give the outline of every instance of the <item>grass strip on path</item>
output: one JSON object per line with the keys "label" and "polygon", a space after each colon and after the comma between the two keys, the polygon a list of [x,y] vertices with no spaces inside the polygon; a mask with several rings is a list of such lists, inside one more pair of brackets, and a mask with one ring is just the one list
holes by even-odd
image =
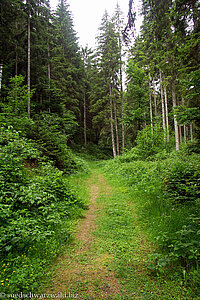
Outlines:
{"label": "grass strip on path", "polygon": [[63,255],[58,260],[56,264],[54,278],[49,293],[58,293],[60,292],[72,295],[78,295],[77,299],[181,299],[181,286],[172,281],[167,278],[153,276],[147,268],[148,260],[148,254],[153,254],[153,247],[147,240],[145,233],[138,224],[134,201],[131,196],[127,188],[123,186],[120,182],[114,179],[111,180],[105,177],[100,169],[94,168],[89,179],[86,179],[85,183],[89,192],[88,196],[90,200],[89,208],[84,218],[78,224],[74,240]]}

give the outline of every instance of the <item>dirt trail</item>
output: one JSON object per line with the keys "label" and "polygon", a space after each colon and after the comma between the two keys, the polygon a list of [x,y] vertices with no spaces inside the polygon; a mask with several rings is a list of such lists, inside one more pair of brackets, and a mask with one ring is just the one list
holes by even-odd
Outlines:
{"label": "dirt trail", "polygon": [[102,212],[103,208],[96,200],[100,196],[103,187],[103,192],[108,198],[111,193],[111,188],[105,181],[102,175],[98,174],[92,174],[91,178],[87,182],[90,189],[90,202],[88,211],[86,213],[85,218],[80,221],[77,230],[75,242],[70,247],[69,251],[58,260],[51,290],[49,293],[60,293],[65,294],[65,292],[69,299],[77,296],[77,299],[116,299],[118,294],[120,293],[121,287],[113,272],[108,267],[109,264],[113,259],[111,254],[107,253],[98,253],[96,242],[97,237],[93,234],[96,228],[96,220]]}

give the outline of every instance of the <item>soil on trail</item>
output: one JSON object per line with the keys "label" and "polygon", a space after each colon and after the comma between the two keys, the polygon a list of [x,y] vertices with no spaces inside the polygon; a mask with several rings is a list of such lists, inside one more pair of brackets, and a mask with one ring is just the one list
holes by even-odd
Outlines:
{"label": "soil on trail", "polygon": [[77,299],[116,299],[118,294],[120,294],[121,288],[120,284],[116,278],[114,273],[108,267],[113,258],[111,254],[107,253],[100,253],[97,250],[97,237],[94,236],[94,232],[96,228],[96,221],[98,217],[102,212],[103,208],[96,200],[100,195],[103,188],[103,192],[108,198],[111,193],[111,188],[105,181],[102,175],[94,173],[88,181],[87,184],[90,190],[90,201],[89,208],[86,213],[85,218],[80,221],[77,228],[76,237],[74,242],[63,256],[58,259],[52,286],[50,293],[59,293],[66,294],[69,299],[77,296]]}

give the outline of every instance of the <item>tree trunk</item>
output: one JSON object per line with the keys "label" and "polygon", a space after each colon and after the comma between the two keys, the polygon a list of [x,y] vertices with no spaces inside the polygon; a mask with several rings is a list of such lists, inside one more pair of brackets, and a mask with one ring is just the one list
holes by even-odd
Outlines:
{"label": "tree trunk", "polygon": [[[28,94],[28,99],[27,108],[28,116],[30,119],[30,114],[31,110],[30,109],[30,14],[28,10],[28,54],[27,61],[28,59],[27,66],[27,78]],[[28,9],[29,11],[29,8]]]}
{"label": "tree trunk", "polygon": [[162,121],[164,133],[164,140],[166,143],[166,130],[165,115],[165,107],[164,98],[162,84],[162,74],[160,69],[160,86],[161,96],[162,112]]}
{"label": "tree trunk", "polygon": [[150,112],[150,116],[151,128],[151,132],[153,135],[153,117],[152,102],[151,88],[150,75],[149,73],[149,98]]}
{"label": "tree trunk", "polygon": [[87,127],[86,116],[87,118],[86,109],[86,100],[85,85],[84,87],[84,147],[86,151],[87,149]]}
{"label": "tree trunk", "polygon": [[120,87],[121,103],[121,107],[122,123],[122,151],[124,154],[125,148],[125,126],[123,122],[124,118],[124,104],[123,89],[123,84],[122,69],[121,64],[120,66]]}
{"label": "tree trunk", "polygon": [[153,84],[154,98],[154,103],[155,117],[157,117],[157,105],[156,96],[156,92],[155,81],[153,77]]}
{"label": "tree trunk", "polygon": [[165,108],[166,120],[166,124],[167,138],[168,143],[169,141],[169,124],[168,109],[168,105],[167,92],[166,85],[164,88],[165,103]]}
{"label": "tree trunk", "polygon": [[48,105],[49,104],[48,110],[49,114],[51,112],[50,107],[50,101],[51,103],[50,95],[51,81],[51,72],[50,57],[50,52],[49,43],[48,46],[48,66],[47,64],[48,72],[48,76],[49,88],[49,92],[48,103],[49,101]]}
{"label": "tree trunk", "polygon": [[191,122],[190,127],[190,138],[192,142],[193,139],[193,124]]}
{"label": "tree trunk", "polygon": [[121,39],[119,39],[120,55],[120,71],[119,69],[120,73],[120,88],[121,104],[121,108],[122,124],[122,153],[124,153],[125,149],[125,126],[123,122],[124,118],[124,105],[123,88],[123,81],[122,64],[122,55],[121,51],[122,53],[121,44]]}
{"label": "tree trunk", "polygon": [[[15,76],[19,75],[18,74],[18,51],[17,42],[16,44],[16,48],[15,63]],[[15,24],[16,28],[16,32],[18,29],[18,23],[16,20]]]}
{"label": "tree trunk", "polygon": [[179,125],[179,135],[180,139],[180,143],[181,145],[183,141],[182,134],[182,127],[183,126]]}
{"label": "tree trunk", "polygon": [[110,121],[111,133],[112,145],[114,159],[116,157],[116,153],[115,142],[114,134],[113,123],[113,116],[112,101],[112,92],[111,83],[109,88],[110,90],[110,98],[109,96],[110,100]]}
{"label": "tree trunk", "polygon": [[187,141],[187,134],[186,125],[184,125],[184,142],[186,145]]}
{"label": "tree trunk", "polygon": [[[180,147],[179,146],[179,138],[178,123],[176,118],[176,114],[174,114],[174,124],[175,134],[176,150],[178,151]],[[173,78],[172,80],[172,94],[173,108],[177,107],[176,106],[176,98],[175,83]]]}
{"label": "tree trunk", "polygon": [[2,81],[3,67],[3,66],[2,62],[1,64],[0,62],[0,92],[1,90],[1,86],[2,84],[1,85]]}
{"label": "tree trunk", "polygon": [[118,157],[120,155],[119,140],[118,128],[117,113],[116,101],[114,100],[113,99],[114,113],[115,127],[116,135],[116,139],[117,153]]}

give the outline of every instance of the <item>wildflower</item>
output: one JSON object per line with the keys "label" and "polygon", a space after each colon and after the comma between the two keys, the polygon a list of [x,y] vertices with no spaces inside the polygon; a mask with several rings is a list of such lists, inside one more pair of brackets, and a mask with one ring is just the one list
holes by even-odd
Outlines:
{"label": "wildflower", "polygon": [[14,270],[13,272],[15,272]]}
{"label": "wildflower", "polygon": [[154,223],[154,216],[153,218],[153,225]]}

